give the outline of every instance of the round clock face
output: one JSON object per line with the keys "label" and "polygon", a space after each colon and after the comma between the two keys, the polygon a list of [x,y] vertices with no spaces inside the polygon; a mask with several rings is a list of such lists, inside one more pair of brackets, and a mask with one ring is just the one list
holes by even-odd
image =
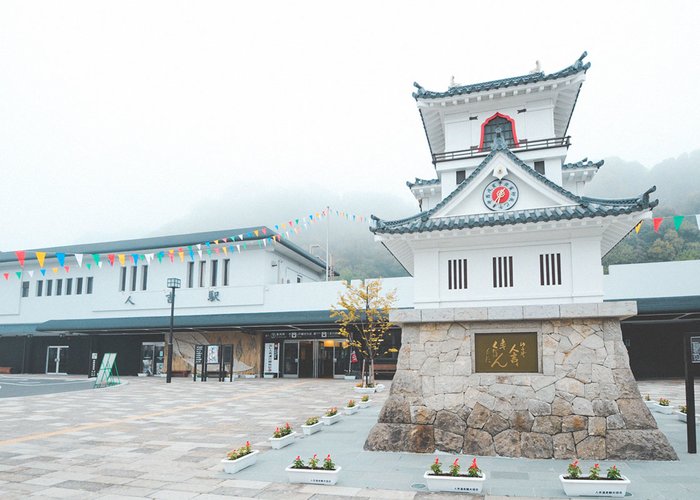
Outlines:
{"label": "round clock face", "polygon": [[501,211],[508,210],[516,204],[519,194],[517,186],[512,182],[506,179],[501,180],[495,180],[487,185],[483,193],[483,203],[490,209],[496,211]]}

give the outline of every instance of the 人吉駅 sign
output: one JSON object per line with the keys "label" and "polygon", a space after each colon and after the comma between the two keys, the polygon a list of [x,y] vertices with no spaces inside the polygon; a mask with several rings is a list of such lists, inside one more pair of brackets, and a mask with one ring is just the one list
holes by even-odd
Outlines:
{"label": "\u4eba\u5409\u99c5 sign", "polygon": [[531,333],[476,333],[475,338],[475,372],[490,373],[538,373],[538,358],[537,333]]}

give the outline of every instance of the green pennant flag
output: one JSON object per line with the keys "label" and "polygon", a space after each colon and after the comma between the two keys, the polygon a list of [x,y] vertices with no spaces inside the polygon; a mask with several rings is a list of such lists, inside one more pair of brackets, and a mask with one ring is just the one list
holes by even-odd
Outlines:
{"label": "green pennant flag", "polygon": [[674,219],[674,224],[676,231],[678,231],[684,219],[684,216],[680,215],[678,216],[674,216],[673,221]]}
{"label": "green pennant flag", "polygon": [[22,272],[20,271],[18,271],[16,272],[17,278],[21,280],[22,274]]}
{"label": "green pennant flag", "polygon": [[98,254],[92,254],[92,257],[96,265],[99,265],[100,257],[100,255]]}
{"label": "green pennant flag", "polygon": [[86,263],[86,266],[89,271],[91,269],[91,265],[93,264],[90,263]]}

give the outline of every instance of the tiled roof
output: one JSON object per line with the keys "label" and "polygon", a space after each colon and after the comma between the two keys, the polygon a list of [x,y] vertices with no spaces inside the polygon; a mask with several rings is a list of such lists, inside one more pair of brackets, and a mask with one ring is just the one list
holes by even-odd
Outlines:
{"label": "tiled roof", "polygon": [[411,188],[415,186],[432,186],[441,184],[439,179],[425,179],[415,178],[415,182],[406,181],[406,185],[410,188]]}
{"label": "tiled roof", "polygon": [[537,82],[557,79],[587,71],[590,67],[590,63],[583,63],[583,59],[588,55],[586,51],[573,64],[557,72],[548,74],[541,72],[479,83],[453,87],[444,92],[437,92],[425,90],[422,86],[414,82],[417,91],[412,94],[415,99],[433,99],[449,97],[483,91],[492,90]]}
{"label": "tiled roof", "polygon": [[590,161],[586,158],[578,162],[574,163],[562,164],[562,170],[570,170],[586,168],[594,168],[598,169],[604,164],[604,160],[599,160],[598,162],[594,162]]}
{"label": "tiled roof", "polygon": [[[657,188],[652,188],[638,198],[610,200],[578,196],[547,179],[522,161],[508,149],[499,148],[493,150],[471,174],[468,178],[457,186],[457,188],[432,209],[407,218],[393,221],[384,221],[373,215],[374,225],[370,230],[375,233],[386,234],[396,234],[495,226],[524,223],[567,220],[626,214],[652,208],[658,204],[658,200],[650,201],[649,195]],[[548,208],[495,212],[461,216],[430,218],[447,204],[477,177],[497,154],[505,154],[528,174],[570,200],[573,204],[565,206]]]}

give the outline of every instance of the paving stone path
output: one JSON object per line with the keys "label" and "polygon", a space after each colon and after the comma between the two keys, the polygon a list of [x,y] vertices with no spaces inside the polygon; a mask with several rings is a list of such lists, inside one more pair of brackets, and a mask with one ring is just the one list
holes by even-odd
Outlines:
{"label": "paving stone path", "polygon": [[[271,450],[267,440],[275,426],[288,422],[297,429],[308,416],[321,415],[328,406],[341,406],[354,395],[352,382],[341,380],[237,380],[232,383],[205,382],[176,379],[169,385],[159,378],[127,378],[128,384],[117,387],[0,400],[0,499],[41,498],[102,499],[154,498],[177,499],[261,498],[290,500],[359,498],[368,499],[471,498],[467,495],[430,494],[424,491],[422,473],[432,460],[432,455],[362,451],[362,445],[389,391],[374,395],[375,406],[355,414],[311,437],[297,439],[293,445],[280,451]],[[684,453],[684,428],[672,416],[655,416],[681,456],[680,462],[637,462],[620,464],[633,480],[633,498],[691,498],[700,494],[700,460]],[[492,475],[486,498],[497,499],[502,495],[545,498],[562,498],[556,475],[566,467],[563,461],[480,457],[481,467]],[[338,486],[289,485],[282,470],[297,453],[304,457],[331,452],[344,470]],[[235,475],[223,474],[220,461],[228,450],[240,446],[248,439],[261,451],[259,464]],[[682,380],[639,384],[642,394],[649,392],[652,397],[670,397],[673,403],[683,402]]]}

